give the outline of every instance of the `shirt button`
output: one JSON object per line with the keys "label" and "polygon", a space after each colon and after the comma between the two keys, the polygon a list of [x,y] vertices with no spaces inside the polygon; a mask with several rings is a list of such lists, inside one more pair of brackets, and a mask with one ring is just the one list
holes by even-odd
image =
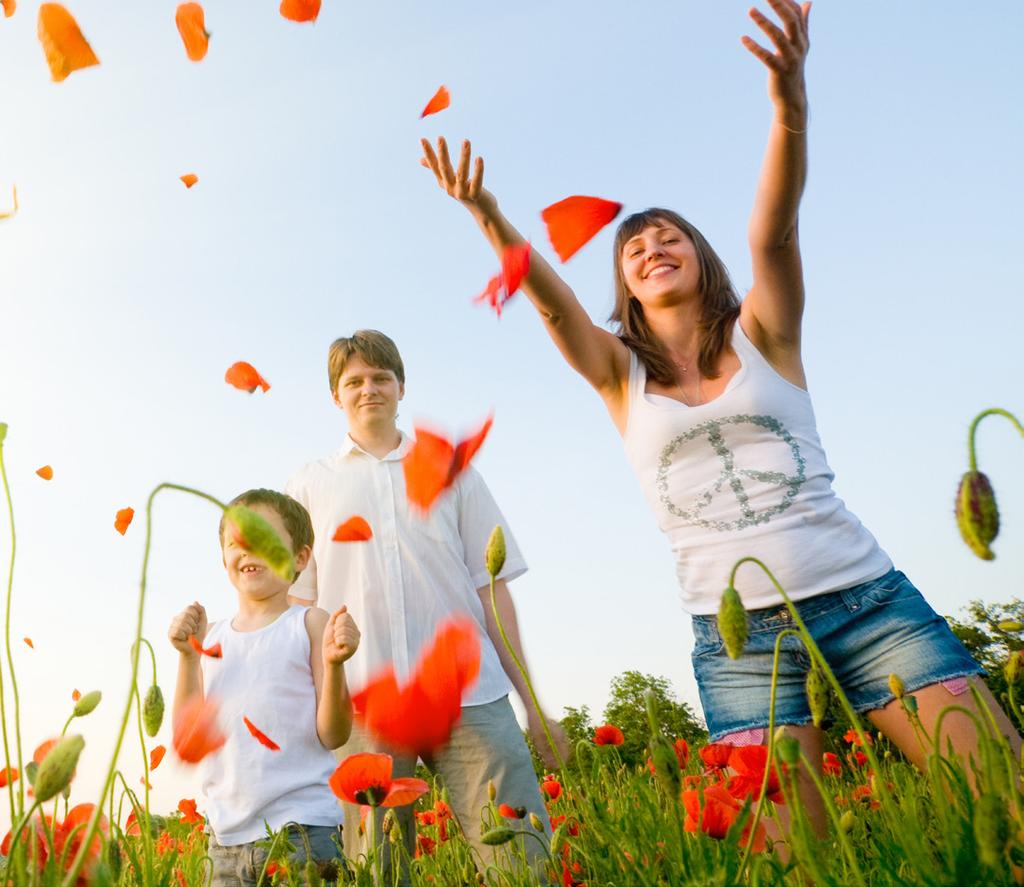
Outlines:
{"label": "shirt button", "polygon": [[780,612],[779,617],[781,621],[786,622],[790,621],[791,616],[788,610],[789,609],[785,609]]}

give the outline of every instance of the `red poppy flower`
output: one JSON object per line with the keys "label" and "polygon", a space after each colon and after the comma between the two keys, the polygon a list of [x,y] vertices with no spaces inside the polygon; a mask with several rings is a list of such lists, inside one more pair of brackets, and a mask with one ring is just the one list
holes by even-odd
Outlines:
{"label": "red poppy flower", "polygon": [[246,391],[251,394],[258,387],[264,392],[268,391],[271,386],[256,370],[252,365],[244,361],[239,361],[231,365],[225,374],[225,381],[240,390]]}
{"label": "red poppy flower", "polygon": [[329,779],[329,785],[336,796],[353,804],[388,807],[401,806],[412,803],[429,790],[427,783],[419,778],[406,778],[392,779],[393,758],[386,754],[359,753],[351,756],[341,763]]}
{"label": "red poppy flower", "polygon": [[273,751],[279,751],[281,747],[272,740],[255,726],[247,717],[243,716],[243,722],[253,737],[261,744]]}
{"label": "red poppy flower", "polygon": [[197,763],[209,754],[218,750],[226,742],[226,737],[220,728],[218,722],[218,706],[212,699],[196,696],[185,704],[175,719],[172,746],[181,760],[188,763]]}
{"label": "red poppy flower", "polygon": [[544,209],[541,214],[548,230],[548,234],[554,249],[564,263],[618,215],[622,208],[622,204],[598,198],[577,195],[566,198]]}
{"label": "red poppy flower", "polygon": [[205,30],[204,11],[201,5],[195,2],[187,2],[179,5],[176,10],[175,21],[189,59],[194,62],[200,62],[207,54],[210,34]]}
{"label": "red poppy flower", "polygon": [[596,728],[594,733],[593,740],[595,744],[600,746],[609,745],[618,746],[623,744],[624,740],[624,736],[621,730],[617,726],[605,724]]}
{"label": "red poppy flower", "polygon": [[728,765],[730,756],[734,747],[730,744],[724,743],[712,743],[702,747],[699,752],[701,758],[706,767],[710,769],[723,769]]}
{"label": "red poppy flower", "polygon": [[683,738],[677,738],[673,745],[679,764],[681,770],[686,768],[690,754],[690,749],[687,741]]}
{"label": "red poppy flower", "polygon": [[450,106],[450,93],[446,87],[442,85],[427,103],[420,115],[421,119],[444,110]]}
{"label": "red poppy flower", "polygon": [[[863,746],[864,744],[857,732],[853,728],[849,728],[844,735],[844,740],[851,745]],[[870,733],[865,732],[864,734],[868,745],[872,745],[874,743]]]}
{"label": "red poppy flower", "polygon": [[421,834],[417,834],[417,845],[415,853],[415,859],[423,855],[432,855],[435,851],[437,842],[428,836]]}
{"label": "red poppy flower", "polygon": [[64,6],[56,3],[44,3],[39,7],[37,31],[54,82],[63,81],[70,73],[83,68],[99,64],[99,60],[84,37],[76,21]]}
{"label": "red poppy flower", "polygon": [[54,473],[52,467],[47,464],[37,469],[35,473],[41,478],[48,481],[53,479]]}
{"label": "red poppy flower", "polygon": [[180,799],[177,809],[182,815],[181,822],[186,823],[196,823],[205,821],[202,815],[198,813],[195,799]]}
{"label": "red poppy flower", "polygon": [[[701,831],[716,839],[723,839],[738,816],[742,806],[721,784],[705,787],[703,794],[703,809],[701,809],[700,791],[693,789],[684,790],[681,797],[686,811],[684,826],[685,831],[692,832]],[[763,826],[759,824],[754,837],[753,852],[762,852],[765,848],[765,834]],[[747,825],[742,839],[745,843],[750,832]]]}
{"label": "red poppy flower", "polygon": [[125,534],[128,527],[132,522],[135,513],[133,508],[128,507],[117,510],[114,524],[114,528],[123,536]]}
{"label": "red poppy flower", "polygon": [[428,756],[448,741],[453,727],[461,715],[461,704],[464,693],[475,680],[479,672],[480,644],[476,623],[467,617],[445,621],[439,627],[432,642],[421,656],[404,687],[399,688],[393,668],[389,667],[370,681],[353,699],[356,717],[364,727],[392,748],[415,755]]}
{"label": "red poppy flower", "polygon": [[[766,745],[752,745],[733,748],[727,765],[738,774],[729,780],[727,788],[734,797],[741,799],[751,796],[755,800],[759,800],[767,759],[768,749]],[[785,803],[777,769],[773,767],[769,776],[767,791],[769,800],[777,804]]]}
{"label": "red poppy flower", "polygon": [[442,492],[451,486],[468,467],[471,460],[482,445],[491,427],[493,419],[489,417],[476,433],[454,445],[446,439],[418,426],[415,430],[415,442],[402,461],[408,501],[423,511],[428,511]]}
{"label": "red poppy flower", "polygon": [[201,643],[195,635],[190,635],[188,639],[190,645],[195,651],[201,655],[205,655],[216,659],[223,658],[222,647],[219,642],[208,648],[204,648]]}
{"label": "red poppy flower", "polygon": [[524,819],[529,811],[523,806],[517,807],[513,807],[505,803],[501,803],[498,808],[498,812],[503,818],[510,819]]}
{"label": "red poppy flower", "polygon": [[19,772],[16,768],[4,769],[0,771],[0,788],[6,787],[19,779]]}
{"label": "red poppy flower", "polygon": [[161,763],[166,753],[166,747],[163,745],[158,745],[151,750],[150,755],[150,771],[155,770]]}
{"label": "red poppy flower", "polygon": [[331,541],[342,542],[358,542],[370,540],[373,535],[371,527],[363,517],[357,515],[350,518],[337,527]]}
{"label": "red poppy flower", "polygon": [[[52,817],[34,817],[37,845],[35,851],[35,858],[40,871],[44,870],[48,857],[49,843],[46,832],[51,830],[55,858],[64,860],[65,872],[72,866],[84,840],[88,822],[96,808],[92,803],[78,805],[70,809],[63,823],[59,823]],[[103,836],[109,833],[107,817],[100,815],[99,828],[90,845],[78,883],[82,887],[86,884],[102,850]],[[12,837],[9,831],[0,845],[0,853],[8,856]]]}
{"label": "red poppy flower", "polygon": [[478,303],[487,302],[500,318],[504,306],[518,290],[529,270],[531,250],[531,245],[526,242],[505,247],[502,254],[502,272],[491,278],[484,291],[473,300]]}
{"label": "red poppy flower", "polygon": [[849,762],[858,766],[863,766],[868,763],[868,756],[859,750],[856,750],[847,756]]}
{"label": "red poppy flower", "polygon": [[559,781],[552,775],[547,775],[541,784],[541,789],[551,801],[557,800],[560,796],[562,792],[562,787]]}
{"label": "red poppy flower", "polygon": [[823,755],[823,770],[826,774],[836,776],[840,775],[841,771],[841,762],[839,757],[833,752],[825,752]]}
{"label": "red poppy flower", "polygon": [[179,176],[180,179],[187,189],[191,189],[198,181],[199,179],[197,175],[193,173],[190,173]]}
{"label": "red poppy flower", "polygon": [[433,826],[437,824],[437,814],[432,810],[426,810],[428,811],[416,812],[415,816],[420,825],[427,826]]}
{"label": "red poppy flower", "polygon": [[279,9],[280,14],[286,19],[300,23],[307,22],[316,22],[321,6],[321,0],[282,0]]}

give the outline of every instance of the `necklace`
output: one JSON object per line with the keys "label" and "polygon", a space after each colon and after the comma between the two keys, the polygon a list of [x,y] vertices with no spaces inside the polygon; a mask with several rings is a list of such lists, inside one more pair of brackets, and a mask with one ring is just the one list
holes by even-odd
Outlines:
{"label": "necklace", "polygon": [[[702,405],[705,401],[702,386],[702,375],[698,370],[697,379],[697,402],[691,404],[677,374],[675,381],[675,386],[684,404],[690,407]],[[677,370],[683,374],[687,373],[688,367],[684,364],[673,359],[672,361]]]}

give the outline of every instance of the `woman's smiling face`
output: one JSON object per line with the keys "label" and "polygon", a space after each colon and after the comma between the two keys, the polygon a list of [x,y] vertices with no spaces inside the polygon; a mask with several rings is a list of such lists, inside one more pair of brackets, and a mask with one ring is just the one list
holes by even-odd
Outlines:
{"label": "woman's smiling face", "polygon": [[696,249],[690,238],[676,226],[663,220],[646,228],[624,244],[619,259],[624,280],[631,294],[643,305],[660,301],[663,296],[670,293],[684,295],[698,292],[700,277],[699,261]]}

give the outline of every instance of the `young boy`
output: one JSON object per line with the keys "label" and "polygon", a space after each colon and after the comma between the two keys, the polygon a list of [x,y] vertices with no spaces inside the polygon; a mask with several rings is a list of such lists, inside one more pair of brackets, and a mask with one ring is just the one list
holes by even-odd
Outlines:
{"label": "young boy", "polygon": [[[238,611],[233,618],[208,625],[204,607],[196,601],[175,617],[167,634],[180,655],[174,703],[175,718],[188,702],[205,694],[220,703],[220,726],[228,738],[222,748],[201,761],[202,789],[206,797],[214,887],[254,887],[267,857],[267,849],[254,843],[292,822],[288,839],[297,848],[293,859],[300,867],[306,860],[304,830],[315,860],[338,858],[336,838],[343,814],[327,782],[337,763],[331,751],[346,742],[351,731],[352,708],[343,665],[356,651],[361,634],[344,606],[329,614],[320,608],[288,604],[290,584],[238,543],[222,519],[220,530],[224,566],[238,594]],[[294,498],[259,488],[239,495],[230,504],[246,506],[266,519],[295,556],[296,576],[308,564],[314,534],[308,513]],[[206,650],[220,647],[220,656],[199,654],[189,641],[193,635]],[[256,738],[244,718],[280,748],[275,751]]]}

